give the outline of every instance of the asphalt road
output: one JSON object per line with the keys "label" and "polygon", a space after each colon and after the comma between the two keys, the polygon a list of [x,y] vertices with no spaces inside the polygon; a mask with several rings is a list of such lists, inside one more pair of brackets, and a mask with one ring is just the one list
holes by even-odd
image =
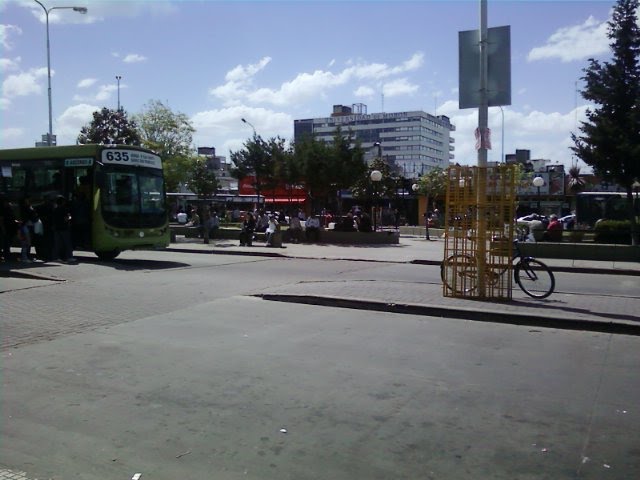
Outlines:
{"label": "asphalt road", "polygon": [[[531,327],[263,301],[253,295],[303,284],[357,280],[364,290],[379,279],[396,282],[437,282],[437,266],[203,255],[126,252],[122,261],[107,265],[86,260],[75,266],[50,266],[49,280],[2,279],[2,413],[0,453],[0,480],[20,471],[29,479],[127,479],[140,472],[143,479],[327,479],[452,478],[461,479],[628,479],[640,472],[640,397],[638,337]],[[634,285],[597,276],[599,285],[623,299]],[[579,294],[597,286],[592,276],[573,275],[565,281]]]}

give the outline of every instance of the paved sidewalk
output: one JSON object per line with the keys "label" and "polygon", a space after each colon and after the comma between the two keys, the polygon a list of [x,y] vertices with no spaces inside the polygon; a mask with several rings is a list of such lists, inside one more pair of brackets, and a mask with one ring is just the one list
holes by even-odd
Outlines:
{"label": "paved sidewalk", "polygon": [[[374,282],[350,281],[336,282],[320,279],[316,282],[308,282],[265,290],[261,296],[266,299],[293,302],[324,304],[343,307],[429,315],[534,326],[640,335],[640,300],[638,296],[578,294],[564,292],[561,282],[557,282],[556,292],[547,299],[539,300],[528,297],[516,287],[513,292],[513,300],[506,302],[486,301],[444,297],[441,281],[405,282],[378,280]],[[284,248],[269,248],[259,241],[251,247],[241,247],[233,240],[212,240],[210,244],[204,244],[202,240],[178,238],[178,242],[170,245],[166,252],[187,252],[207,254],[247,255],[361,261],[439,265],[443,257],[444,241],[439,239],[430,241],[416,237],[401,237],[399,245],[338,245],[316,244],[286,244]],[[624,281],[633,286],[637,284],[640,293],[640,264],[633,262],[607,262],[554,259],[541,259],[556,272],[576,272],[617,276],[615,281]],[[0,268],[0,274],[5,276],[36,275],[45,271],[35,264],[10,270],[4,263]],[[606,281],[613,281],[611,276]]]}
{"label": "paved sidewalk", "polygon": [[[269,300],[329,305],[342,307],[429,315],[534,326],[640,335],[640,298],[605,295],[577,295],[573,293],[563,293],[560,285],[552,296],[543,300],[532,299],[518,289],[514,289],[512,301],[506,302],[484,301],[445,297],[441,283],[377,281],[373,282],[336,282],[328,281],[308,282],[268,290],[260,296]],[[229,240],[213,241],[207,245],[194,240],[180,241],[171,245],[170,251],[205,252],[231,254],[281,256],[285,257],[406,263],[439,265],[444,255],[444,241],[439,239],[430,241],[415,237],[402,237],[399,245],[360,245],[288,244],[283,248],[269,248],[259,241],[251,247],[240,247],[237,242]],[[637,284],[640,293],[640,264],[632,262],[608,262],[555,259],[543,259],[555,272],[576,272],[619,276]]]}

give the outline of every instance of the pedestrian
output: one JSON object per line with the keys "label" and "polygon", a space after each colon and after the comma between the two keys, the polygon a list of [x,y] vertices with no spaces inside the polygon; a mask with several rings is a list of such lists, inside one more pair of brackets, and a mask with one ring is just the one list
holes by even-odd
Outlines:
{"label": "pedestrian", "polygon": [[371,232],[372,230],[372,225],[371,218],[367,212],[364,212],[360,217],[356,217],[356,222],[358,227],[358,231],[363,232]]}
{"label": "pedestrian", "polygon": [[563,227],[555,214],[549,216],[550,221],[544,234],[544,240],[548,241],[557,242],[562,241],[562,233]]}
{"label": "pedestrian", "polygon": [[15,214],[13,206],[6,196],[2,195],[0,199],[1,204],[0,213],[1,217],[0,225],[2,241],[2,256],[5,262],[13,261],[14,259],[11,253],[11,247],[17,234],[19,227],[19,222]]}
{"label": "pedestrian", "polygon": [[18,235],[20,240],[21,252],[20,261],[26,263],[32,263],[30,252],[34,235],[34,226],[38,219],[38,215],[31,203],[29,198],[26,197],[21,200],[19,208],[19,215],[20,219]]}
{"label": "pedestrian", "polygon": [[253,237],[256,223],[253,214],[247,211],[240,235],[240,246],[252,246]]}
{"label": "pedestrian", "polygon": [[317,242],[319,241],[320,221],[317,215],[314,213],[306,220],[305,227],[305,232],[306,240],[309,242],[313,241]]}
{"label": "pedestrian", "polygon": [[266,232],[266,246],[269,247],[275,246],[273,244],[273,238],[278,228],[278,223],[274,215],[270,215],[268,221]]}
{"label": "pedestrian", "polygon": [[262,211],[257,214],[255,229],[256,232],[266,232],[268,226],[269,220],[269,216],[263,211]]}
{"label": "pedestrian", "polygon": [[79,187],[74,196],[71,206],[71,214],[73,219],[71,227],[73,249],[84,248],[89,248],[91,244],[91,223],[90,219],[91,215],[90,209],[91,209],[89,198],[85,189]]}
{"label": "pedestrian", "polygon": [[298,243],[301,241],[302,233],[302,225],[296,211],[296,213],[290,217],[289,233],[292,243]]}
{"label": "pedestrian", "polygon": [[67,204],[66,199],[62,196],[58,196],[56,200],[56,205],[53,211],[53,226],[54,238],[53,259],[56,260],[59,258],[64,262],[75,262],[76,260],[73,256],[73,251],[71,237],[71,225],[72,217]]}
{"label": "pedestrian", "polygon": [[37,258],[46,262],[53,259],[54,234],[53,231],[53,211],[55,207],[54,195],[47,195],[44,202],[36,207],[39,218],[42,223],[42,234],[38,235],[34,244]]}

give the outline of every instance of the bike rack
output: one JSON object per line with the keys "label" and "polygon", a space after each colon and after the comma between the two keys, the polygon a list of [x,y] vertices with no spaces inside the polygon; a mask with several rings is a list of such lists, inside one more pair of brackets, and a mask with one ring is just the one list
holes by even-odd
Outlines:
{"label": "bike rack", "polygon": [[443,270],[443,296],[450,297],[507,300],[512,299],[513,275],[512,257],[515,226],[514,219],[516,199],[517,169],[512,165],[500,165],[487,167],[453,166],[448,169],[447,208],[445,219],[445,242]]}

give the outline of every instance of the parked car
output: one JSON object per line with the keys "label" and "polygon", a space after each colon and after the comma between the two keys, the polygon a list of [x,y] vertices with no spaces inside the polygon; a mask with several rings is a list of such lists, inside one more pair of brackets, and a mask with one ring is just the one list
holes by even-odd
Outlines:
{"label": "parked car", "polygon": [[574,228],[575,224],[576,215],[574,214],[570,214],[559,218],[559,222],[563,225],[563,229],[570,230]]}

